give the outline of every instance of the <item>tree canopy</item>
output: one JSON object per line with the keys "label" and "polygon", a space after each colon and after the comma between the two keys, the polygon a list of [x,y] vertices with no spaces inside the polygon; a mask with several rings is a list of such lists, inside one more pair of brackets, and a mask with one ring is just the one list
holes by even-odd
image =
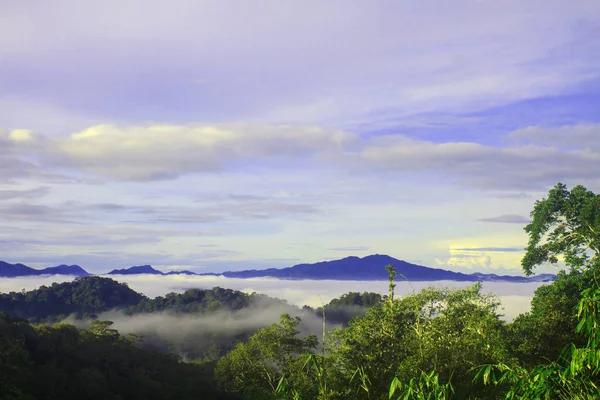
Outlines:
{"label": "tree canopy", "polygon": [[569,192],[566,185],[559,183],[550,190],[547,197],[536,202],[531,213],[531,222],[524,228],[529,237],[526,253],[522,261],[522,265],[525,272],[530,275],[535,267],[546,262],[557,263],[560,257],[572,269],[579,270],[598,264],[600,260],[600,195],[595,194],[582,186],[576,186]]}

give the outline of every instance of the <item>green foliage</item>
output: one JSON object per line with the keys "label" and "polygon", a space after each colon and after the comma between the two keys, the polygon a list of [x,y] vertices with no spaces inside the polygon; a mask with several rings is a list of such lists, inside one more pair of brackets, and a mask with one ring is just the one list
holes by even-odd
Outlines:
{"label": "green foliage", "polygon": [[393,301],[394,289],[396,285],[394,282],[396,277],[396,272],[394,266],[390,265],[386,265],[386,267],[385,267],[388,272],[389,288],[389,296],[391,301]]}
{"label": "green foliage", "polygon": [[170,313],[181,314],[193,313],[198,314],[206,314],[217,311],[222,310],[234,311],[244,309],[260,301],[264,303],[277,304],[281,304],[282,302],[262,295],[254,294],[248,294],[234,290],[215,287],[216,288],[206,290],[200,289],[189,289],[182,293],[170,293],[164,296],[159,296],[153,299],[149,299],[145,298],[138,303],[127,308],[123,311],[128,315],[144,313],[161,312],[166,311]]}
{"label": "green foliage", "polygon": [[445,382],[452,382],[458,393],[489,392],[481,385],[474,385],[471,381],[471,368],[487,361],[505,359],[506,353],[502,338],[504,328],[497,312],[498,302],[493,296],[482,294],[480,284],[466,289],[426,289],[418,293],[371,308],[364,317],[359,317],[350,322],[348,328],[336,331],[334,336],[339,344],[332,351],[342,372],[352,373],[359,370],[361,374],[369,378],[369,398],[383,398],[388,392],[390,382],[395,379],[407,384],[415,377],[415,371],[437,371],[437,375]]}
{"label": "green foliage", "polygon": [[37,322],[47,321],[54,322],[59,321],[70,315],[74,315],[77,318],[88,318],[93,317],[98,313],[118,308],[122,308],[139,303],[145,297],[130,289],[125,283],[120,283],[108,278],[96,277],[80,277],[71,282],[59,283],[54,283],[50,286],[42,286],[38,289],[27,292],[13,292],[6,294],[0,294],[0,309],[8,313]]}
{"label": "green foliage", "polygon": [[181,363],[176,357],[143,350],[136,347],[131,341],[112,330],[109,321],[96,323],[90,329],[79,331],[71,325],[59,324],[52,326],[32,326],[24,320],[12,318],[0,312],[0,399],[96,399],[101,400],[134,399],[228,399],[228,395],[219,391],[212,383],[212,373],[197,365]]}
{"label": "green foliage", "polygon": [[[507,385],[505,399],[596,399],[600,397],[600,288],[598,277],[600,270],[600,197],[578,185],[569,192],[563,184],[557,184],[550,192],[547,199],[536,202],[532,215],[533,220],[525,229],[529,236],[529,245],[522,262],[525,273],[532,273],[532,268],[544,262],[556,263],[561,256],[571,268],[570,275],[560,274],[551,287],[538,291],[532,303],[532,312],[515,321],[512,337],[517,337],[516,355],[534,350],[532,357],[524,357],[521,365],[509,365],[499,363],[482,367],[475,378],[489,385]],[[569,337],[575,340],[568,344],[557,358],[535,365],[541,358],[555,356],[557,345],[562,345]],[[561,323],[565,325],[556,332],[548,334],[539,331],[556,327]],[[577,298],[577,312],[573,319],[573,302]],[[574,320],[578,320],[572,336],[563,330],[573,330]],[[538,346],[549,346],[545,350]],[[542,343],[534,344],[540,338]],[[541,243],[543,236],[547,241]]]}
{"label": "green foliage", "polygon": [[519,359],[523,366],[530,368],[557,360],[565,346],[572,343],[578,346],[584,346],[586,342],[585,336],[575,331],[578,323],[577,312],[577,306],[580,300],[581,292],[593,285],[592,271],[587,271],[581,274],[576,272],[566,273],[562,271],[557,274],[557,278],[552,284],[539,287],[536,291],[531,303],[531,311],[520,315],[508,326],[507,335],[508,344],[513,356]]}
{"label": "green foliage", "polygon": [[395,398],[397,400],[447,400],[451,399],[454,392],[453,386],[449,383],[442,384],[434,371],[427,373],[421,371],[417,378],[411,378],[407,384],[401,382],[398,378],[394,378],[390,386],[389,395],[389,399]]}
{"label": "green foliage", "polygon": [[588,400],[597,399],[600,395],[600,378],[598,374],[600,370],[600,330],[598,326],[598,318],[600,310],[600,289],[586,289],[582,294],[582,298],[579,304],[578,316],[580,320],[576,330],[585,333],[588,341],[584,347],[578,347],[574,345],[567,346],[559,359],[555,361],[529,369],[521,367],[511,367],[501,363],[494,365],[488,365],[480,370],[474,379],[482,379],[485,384],[499,385],[508,383],[511,389],[506,392],[506,399],[574,399]]}
{"label": "green foliage", "polygon": [[304,373],[307,355],[312,354],[318,343],[316,336],[312,335],[301,338],[298,328],[300,317],[292,317],[288,314],[283,314],[279,323],[270,326],[259,330],[256,334],[252,335],[246,343],[240,343],[218,362],[215,373],[221,387],[231,392],[241,392],[248,398],[257,398],[264,399],[275,398],[282,389],[283,382],[293,382],[293,386],[285,385],[286,389],[292,390],[303,393],[313,393],[313,384]]}
{"label": "green foliage", "polygon": [[350,320],[355,317],[366,313],[367,309],[381,302],[383,297],[380,294],[372,292],[363,292],[362,294],[358,292],[350,292],[332,300],[323,307],[319,307],[313,312],[321,318],[324,308],[327,314],[327,321],[331,324],[347,325]]}
{"label": "green foliage", "polygon": [[564,184],[558,183],[549,193],[547,198],[537,201],[531,214],[532,221],[524,228],[530,238],[522,263],[524,271],[529,275],[534,267],[545,262],[557,263],[559,257],[563,257],[566,264],[573,269],[578,271],[600,262],[600,197],[582,186],[576,186],[569,192]]}

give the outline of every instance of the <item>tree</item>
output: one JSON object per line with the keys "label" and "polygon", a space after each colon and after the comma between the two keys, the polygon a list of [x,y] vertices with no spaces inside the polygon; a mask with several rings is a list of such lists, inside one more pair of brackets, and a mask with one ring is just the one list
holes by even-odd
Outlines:
{"label": "tree", "polygon": [[525,274],[531,275],[534,268],[543,263],[548,262],[556,264],[561,256],[567,265],[577,271],[596,265],[600,262],[600,197],[582,186],[576,186],[569,192],[564,184],[559,183],[549,191],[548,197],[536,202],[530,215],[533,220],[524,228],[530,238],[522,263]]}
{"label": "tree", "polygon": [[[525,272],[530,275],[534,268],[546,262],[555,264],[562,257],[571,270],[571,281],[559,274],[559,281],[554,283],[554,289],[566,283],[566,287],[582,278],[584,290],[580,291],[576,314],[578,322],[574,332],[584,334],[585,345],[573,343],[565,347],[558,359],[531,368],[521,366],[511,367],[505,364],[489,365],[480,370],[475,378],[482,378],[484,383],[503,384],[509,383],[512,387],[506,394],[507,399],[533,398],[546,399],[597,399],[600,393],[600,285],[597,278],[600,267],[600,197],[582,186],[576,186],[569,192],[564,184],[559,183],[549,191],[548,197],[536,202],[531,213],[532,221],[524,228],[530,238],[522,263]],[[526,317],[521,332],[534,331],[547,328],[539,325],[527,326],[532,320]],[[532,305],[548,309],[546,302],[539,302]],[[569,323],[569,312],[564,320]],[[555,295],[551,289],[548,294]]]}
{"label": "tree", "polygon": [[246,343],[240,343],[219,361],[215,370],[216,377],[222,387],[231,392],[240,392],[249,398],[259,398],[263,399],[274,398],[280,384],[283,380],[294,383],[292,389],[304,393],[310,393],[313,385],[304,373],[304,365],[309,355],[313,354],[318,342],[315,335],[310,335],[303,338],[299,337],[300,332],[298,328],[301,321],[300,317],[293,317],[288,314],[283,314],[279,323],[275,323],[268,327],[261,329],[251,336]]}
{"label": "tree", "polygon": [[472,368],[486,362],[500,361],[506,358],[506,350],[503,344],[503,324],[497,312],[498,300],[493,296],[482,293],[480,283],[464,289],[429,288],[415,294],[392,300],[394,287],[390,284],[390,293],[384,302],[369,309],[364,316],[353,319],[347,328],[336,331],[334,337],[338,344],[333,350],[333,357],[340,373],[345,374],[348,380],[354,377],[350,390],[342,393],[348,398],[382,399],[389,397],[390,385],[393,381],[397,389],[408,388],[412,382],[418,382],[426,387],[426,383],[439,383],[443,391],[450,388],[449,383],[453,385],[458,395],[488,395],[492,391],[480,384],[472,384]]}
{"label": "tree", "polygon": [[518,316],[512,323],[508,325],[507,338],[512,355],[519,359],[523,366],[530,368],[553,361],[557,360],[566,345],[572,343],[578,346],[585,346],[586,337],[575,331],[578,323],[577,308],[582,292],[593,285],[593,279],[590,279],[591,271],[583,273],[560,271],[552,284],[540,286],[536,291],[531,303],[531,310]]}

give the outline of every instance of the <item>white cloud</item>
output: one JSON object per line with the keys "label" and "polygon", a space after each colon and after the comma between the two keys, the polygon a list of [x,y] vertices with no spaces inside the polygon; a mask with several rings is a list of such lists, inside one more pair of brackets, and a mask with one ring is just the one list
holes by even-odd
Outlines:
{"label": "white cloud", "polygon": [[305,158],[312,159],[321,153],[339,150],[353,140],[353,135],[343,132],[326,130],[318,127],[271,125],[228,124],[217,126],[206,125],[193,126],[160,125],[123,127],[107,125],[94,126],[74,134],[67,138],[57,139],[56,148],[56,156],[60,158],[57,162],[77,167],[115,179],[138,180],[147,180],[176,177],[180,175],[195,172],[216,172],[249,160],[256,162],[278,161],[283,164],[295,160]]}
{"label": "white cloud", "polygon": [[[403,135],[388,135],[371,138],[358,136],[353,133],[313,126],[254,124],[226,124],[221,125],[162,125],[128,126],[102,125],[94,126],[68,136],[47,137],[26,132],[27,140],[10,141],[8,156],[0,157],[0,162],[10,160],[31,165],[31,169],[39,168],[32,161],[47,168],[59,168],[67,172],[95,174],[108,179],[142,181],[178,178],[183,175],[242,170],[258,174],[271,174],[275,165],[277,169],[328,169],[362,174],[385,173],[397,174],[406,172],[435,174],[465,185],[486,188],[529,190],[543,190],[559,181],[598,184],[596,170],[600,169],[600,152],[594,139],[599,128],[594,124],[553,129],[529,128],[510,133],[505,137],[510,140],[523,137],[534,142],[524,144],[512,141],[501,147],[466,141],[458,142],[436,142],[411,138]],[[22,176],[25,170],[13,169],[14,176]]]}
{"label": "white cloud", "polygon": [[357,164],[378,171],[422,171],[446,175],[459,183],[486,188],[504,188],[530,190],[543,190],[559,181],[587,183],[598,184],[598,175],[594,172],[600,169],[600,152],[590,148],[564,149],[553,145],[552,140],[538,144],[513,145],[502,147],[497,147],[471,142],[455,142],[439,143],[409,138],[401,135],[389,135],[380,137],[364,146],[360,156],[353,156]]}
{"label": "white cloud", "polygon": [[536,144],[558,146],[562,148],[579,149],[586,152],[587,157],[598,157],[600,150],[600,124],[581,124],[577,125],[569,125],[554,127],[545,127],[531,126],[511,132],[508,137],[517,142],[528,141]]}

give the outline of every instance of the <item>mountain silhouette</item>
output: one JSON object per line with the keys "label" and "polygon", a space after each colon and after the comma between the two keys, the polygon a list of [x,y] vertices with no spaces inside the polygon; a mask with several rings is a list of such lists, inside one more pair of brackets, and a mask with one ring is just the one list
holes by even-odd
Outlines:
{"label": "mountain silhouette", "polygon": [[[247,278],[272,277],[281,279],[330,280],[354,280],[358,281],[375,280],[385,280],[389,277],[385,266],[390,264],[395,267],[398,281],[404,280],[413,281],[438,281],[442,280],[475,282],[480,281],[525,282],[548,282],[554,280],[555,275],[549,274],[543,274],[530,277],[477,273],[468,274],[413,264],[387,255],[376,254],[361,258],[352,256],[336,260],[319,262],[310,264],[306,263],[280,269],[274,268],[259,270],[228,271],[220,273],[196,273],[187,270],[163,272],[156,269],[149,265],[133,266],[129,268],[111,270],[107,275],[127,275],[148,274],[165,276],[174,275],[222,276],[230,278]],[[0,260],[0,277],[13,277],[52,274],[86,276],[91,275],[82,268],[76,265],[69,266],[61,265],[37,270],[22,264],[10,264]]]}
{"label": "mountain silhouette", "polygon": [[116,269],[109,272],[108,275],[125,275],[144,274],[165,275],[164,273],[155,269],[149,265],[143,265],[141,266],[133,266],[129,268],[123,269]]}
{"label": "mountain silhouette", "polygon": [[27,276],[50,275],[61,275],[84,276],[91,275],[78,265],[61,265],[54,267],[50,267],[42,269],[35,269],[19,263],[15,264],[11,264],[0,260],[0,277],[14,277]]}
{"label": "mountain silhouette", "polygon": [[405,279],[409,281],[437,281],[441,280],[462,281],[492,281],[529,282],[550,281],[554,279],[554,275],[544,274],[528,278],[519,276],[501,276],[493,274],[467,274],[441,269],[427,267],[414,264],[385,255],[376,254],[361,258],[352,256],[337,260],[320,262],[309,264],[300,264],[287,268],[277,269],[273,268],[261,270],[229,271],[222,273],[223,276],[233,278],[244,278],[273,277],[283,279],[334,280],[385,280],[389,277],[385,266],[390,264],[395,267],[398,281]]}
{"label": "mountain silhouette", "polygon": [[123,269],[116,269],[109,272],[108,275],[129,275],[142,274],[165,275],[198,275],[195,273],[187,270],[164,272],[158,270],[149,265],[144,265],[140,266],[134,266],[129,268]]}

